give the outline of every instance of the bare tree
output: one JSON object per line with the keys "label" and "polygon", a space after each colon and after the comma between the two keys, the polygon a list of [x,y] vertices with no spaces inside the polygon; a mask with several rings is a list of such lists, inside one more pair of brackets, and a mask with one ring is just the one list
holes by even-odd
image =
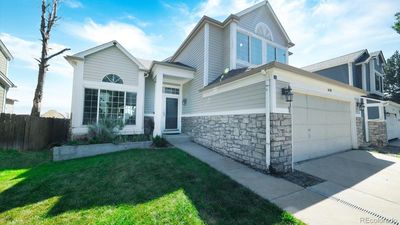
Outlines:
{"label": "bare tree", "polygon": [[50,34],[53,27],[58,20],[57,13],[57,9],[59,0],[53,0],[51,4],[47,4],[46,0],[42,0],[42,4],[41,9],[42,9],[41,16],[41,22],[40,26],[41,40],[42,46],[40,59],[36,59],[39,64],[38,78],[37,85],[35,92],[31,114],[33,116],[40,116],[42,98],[43,96],[43,89],[45,77],[49,65],[48,63],[50,59],[63,53],[71,49],[66,48],[58,52],[48,56],[48,49],[49,51],[48,43],[50,38]]}

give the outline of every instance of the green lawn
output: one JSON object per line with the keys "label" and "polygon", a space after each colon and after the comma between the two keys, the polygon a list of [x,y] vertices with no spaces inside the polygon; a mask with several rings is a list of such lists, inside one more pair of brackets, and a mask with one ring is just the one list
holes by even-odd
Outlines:
{"label": "green lawn", "polygon": [[0,151],[0,224],[186,224],[302,224],[290,215],[208,166],[178,149],[165,149],[161,150],[134,150],[89,158],[55,163],[50,161],[50,152],[32,153],[21,153],[14,151]]}

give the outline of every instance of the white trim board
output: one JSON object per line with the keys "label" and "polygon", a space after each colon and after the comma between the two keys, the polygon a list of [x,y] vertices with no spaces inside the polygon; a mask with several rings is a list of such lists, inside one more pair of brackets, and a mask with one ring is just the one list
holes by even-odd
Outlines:
{"label": "white trim board", "polygon": [[182,117],[188,117],[207,116],[211,116],[230,115],[235,115],[254,114],[265,114],[266,110],[265,108],[256,108],[254,109],[249,109],[239,110],[227,111],[209,112],[200,113],[186,114],[182,114],[181,118]]}

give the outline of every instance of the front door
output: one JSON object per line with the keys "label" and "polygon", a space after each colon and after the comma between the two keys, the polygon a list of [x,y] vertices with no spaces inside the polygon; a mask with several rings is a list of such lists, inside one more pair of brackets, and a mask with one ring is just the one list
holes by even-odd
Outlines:
{"label": "front door", "polygon": [[166,114],[165,115],[165,129],[168,130],[178,130],[178,98],[172,98],[166,97],[165,102],[166,109],[165,110]]}

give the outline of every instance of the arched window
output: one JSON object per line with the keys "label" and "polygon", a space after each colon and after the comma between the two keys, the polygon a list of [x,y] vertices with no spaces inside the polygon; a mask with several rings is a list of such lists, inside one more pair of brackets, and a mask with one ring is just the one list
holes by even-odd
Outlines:
{"label": "arched window", "polygon": [[261,22],[257,24],[255,29],[255,33],[260,36],[272,41],[273,41],[273,38],[272,33],[268,26],[264,23]]}
{"label": "arched window", "polygon": [[123,84],[123,80],[117,75],[113,74],[109,74],[105,76],[102,81],[104,82],[115,83],[119,84]]}

